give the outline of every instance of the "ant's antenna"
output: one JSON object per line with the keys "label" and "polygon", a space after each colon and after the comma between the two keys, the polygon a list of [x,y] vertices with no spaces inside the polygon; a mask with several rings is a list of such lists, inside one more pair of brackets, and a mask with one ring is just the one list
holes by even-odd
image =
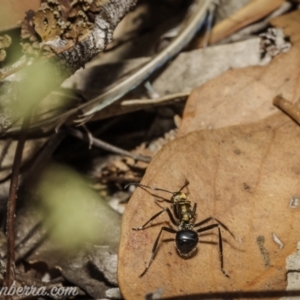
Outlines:
{"label": "ant's antenna", "polygon": [[186,180],[184,185],[182,186],[178,192],[181,192],[185,187],[189,185],[189,182],[190,181]]}
{"label": "ant's antenna", "polygon": [[189,183],[186,179],[184,186],[182,187],[181,188],[178,192],[173,192],[163,189],[157,188],[150,186],[142,184],[136,183],[135,182],[127,184],[125,187],[125,190],[128,186],[133,185],[138,186],[143,188],[147,188],[152,190],[155,191],[160,191],[172,194],[173,195],[174,195],[182,191]]}
{"label": "ant's antenna", "polygon": [[[139,187],[152,189],[151,190],[161,191],[169,193],[174,195],[178,192],[172,192],[164,189],[152,187],[145,185],[144,185],[137,183],[130,183],[126,185],[125,188],[125,190],[128,186],[133,185]],[[186,185],[186,184],[179,190],[181,191]]]}

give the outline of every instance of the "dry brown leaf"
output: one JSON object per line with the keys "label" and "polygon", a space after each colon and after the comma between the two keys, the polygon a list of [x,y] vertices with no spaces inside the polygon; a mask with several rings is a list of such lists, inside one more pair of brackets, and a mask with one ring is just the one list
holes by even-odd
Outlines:
{"label": "dry brown leaf", "polygon": [[[300,68],[299,53],[299,11],[287,15],[276,19],[273,23],[283,27],[286,34],[290,35],[294,45],[288,54],[280,55],[270,65],[263,67],[252,67],[229,72],[205,85],[201,90],[201,100],[190,98],[184,117],[180,133],[183,137],[170,143],[161,150],[153,160],[147,170],[142,183],[148,185],[174,191],[178,191],[187,178],[191,184],[187,188],[189,200],[198,203],[197,222],[213,215],[228,226],[236,236],[236,241],[223,229],[224,253],[224,268],[231,278],[226,278],[220,270],[216,230],[202,236],[201,240],[215,243],[200,243],[196,255],[186,260],[178,256],[173,242],[167,242],[175,236],[164,231],[157,254],[147,273],[142,278],[138,277],[144,270],[151,253],[153,245],[162,225],[165,226],[169,220],[167,214],[159,216],[146,230],[133,232],[132,228],[141,226],[161,209],[155,203],[155,197],[139,188],[129,202],[123,217],[122,236],[119,253],[119,283],[124,299],[143,299],[146,294],[161,291],[163,297],[221,291],[256,291],[285,289],[286,273],[285,264],[287,256],[296,251],[296,246],[299,239],[298,229],[300,224],[299,213],[300,207],[293,208],[289,206],[292,198],[299,197],[300,163],[300,128],[286,116],[272,108],[272,100],[278,93],[295,102],[300,96],[299,72]],[[210,126],[219,127],[255,121],[249,124],[209,130],[194,131]],[[277,238],[285,245],[280,249]],[[160,196],[169,196],[161,192],[156,192]]]}
{"label": "dry brown leaf", "polygon": [[207,128],[217,128],[232,125],[253,122],[260,120],[275,113],[278,110],[272,106],[272,100],[276,95],[281,94],[287,99],[293,102],[297,101],[300,97],[300,12],[299,10],[272,20],[272,25],[283,28],[285,35],[289,36],[291,40],[292,46],[288,53],[278,55],[268,65],[261,67],[249,67],[242,69],[238,69],[229,71],[193,91],[187,102],[184,113],[181,126],[179,130],[179,136],[197,130]]}
{"label": "dry brown leaf", "polygon": [[[122,236],[119,253],[119,282],[123,296],[127,299],[142,299],[146,294],[162,289],[162,297],[219,291],[271,290],[285,289],[286,274],[285,265],[286,257],[295,251],[299,236],[298,229],[300,225],[299,211],[300,207],[293,208],[289,206],[292,197],[300,195],[300,151],[300,127],[279,111],[276,115],[254,124],[193,132],[168,144],[153,160],[144,176],[143,183],[177,192],[187,179],[191,182],[187,188],[189,200],[198,204],[196,220],[200,221],[210,216],[214,216],[227,225],[237,237],[236,241],[223,229],[224,253],[224,268],[231,278],[225,277],[221,271],[217,244],[199,243],[197,254],[189,259],[183,259],[177,255],[173,242],[160,242],[157,254],[147,273],[143,277],[139,278],[150,256],[152,247],[162,225],[166,226],[167,214],[163,214],[153,222],[151,226],[143,231],[132,231],[133,227],[141,226],[152,216],[162,209],[154,203],[154,197],[142,189],[137,189],[129,203],[124,214],[122,228]],[[212,230],[210,235],[204,234],[200,240],[217,243],[217,230]],[[281,249],[273,239],[273,233],[283,242],[285,248]],[[161,240],[168,240],[175,238],[173,234],[164,232]],[[155,194],[166,197],[164,192],[155,192]]]}
{"label": "dry brown leaf", "polygon": [[[271,13],[275,10],[286,1],[284,0],[252,0],[251,2],[238,11],[228,18],[222,21],[215,25],[209,37],[208,44],[213,44],[235,32],[240,29],[248,25],[257,21]],[[203,45],[205,38],[201,38],[198,43],[197,47],[203,47]]]}

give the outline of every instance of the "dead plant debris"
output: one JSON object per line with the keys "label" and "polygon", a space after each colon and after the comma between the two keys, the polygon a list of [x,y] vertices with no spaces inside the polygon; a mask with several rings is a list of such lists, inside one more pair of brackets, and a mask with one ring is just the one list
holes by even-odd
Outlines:
{"label": "dead plant debris", "polygon": [[[0,31],[0,109],[1,149],[0,215],[3,225],[0,231],[0,284],[9,286],[13,281],[18,289],[27,286],[41,287],[47,290],[73,288],[74,295],[39,296],[40,300],[52,299],[154,299],[172,297],[222,298],[275,296],[300,295],[299,274],[299,226],[300,130],[299,123],[300,75],[300,15],[298,1],[240,1],[238,5],[232,1],[139,0],[136,11],[128,12],[137,4],[134,0],[87,0],[42,0],[39,9],[28,11],[20,24],[21,36],[19,42],[14,31]],[[59,72],[76,70],[88,62],[86,69],[80,70],[54,91],[54,82],[61,83]],[[51,56],[59,61],[52,73],[36,66],[35,62],[48,63]],[[193,228],[200,229],[197,247],[181,245],[189,235],[197,242]],[[137,188],[133,195],[134,184],[124,190],[127,184],[139,182],[158,189]],[[24,111],[31,111],[31,126],[22,126]],[[19,172],[14,171],[21,158],[20,145],[28,135]],[[189,46],[185,45],[202,25],[202,31]],[[25,70],[31,65],[34,69],[33,76]],[[103,53],[107,43],[112,39],[113,31],[115,39]],[[22,100],[16,103],[14,89]],[[6,296],[7,300],[16,300],[16,296]],[[289,294],[284,290],[292,288],[296,290]],[[152,249],[157,250],[149,262]],[[8,193],[9,179],[12,187]],[[13,28],[8,24],[1,28]]]}

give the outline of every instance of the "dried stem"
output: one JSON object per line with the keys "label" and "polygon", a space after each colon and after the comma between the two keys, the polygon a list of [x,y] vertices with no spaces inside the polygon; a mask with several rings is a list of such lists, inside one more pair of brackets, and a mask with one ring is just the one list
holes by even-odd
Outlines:
{"label": "dried stem", "polygon": [[299,107],[290,101],[287,100],[280,95],[279,95],[275,97],[273,101],[273,104],[281,110],[297,123],[299,126],[300,124],[300,111]]}
{"label": "dried stem", "polygon": [[153,107],[161,105],[167,105],[171,104],[176,103],[185,99],[190,95],[190,92],[184,92],[182,93],[176,93],[153,99],[142,99],[130,100],[126,100],[121,103],[121,106],[126,107],[132,107],[135,109],[144,109],[149,107]]}
{"label": "dried stem", "polygon": [[[6,285],[8,288],[14,283],[15,277],[15,255],[14,251],[15,241],[15,213],[18,184],[19,173],[21,165],[22,157],[23,150],[27,135],[28,129],[30,122],[30,117],[24,117],[22,127],[19,138],[16,150],[13,164],[11,181],[10,185],[9,196],[7,204],[7,217],[6,221],[7,241],[7,256],[6,279]],[[12,299],[12,296],[7,296],[6,299],[8,300]]]}
{"label": "dried stem", "polygon": [[65,132],[61,131],[60,131],[51,136],[50,138],[46,144],[39,153],[33,162],[31,163],[30,168],[22,178],[22,185],[27,186],[27,182],[31,180],[34,176],[41,172],[41,171],[45,165],[46,165],[50,158],[53,153],[60,144],[63,139],[65,138],[66,134]]}
{"label": "dried stem", "polygon": [[66,128],[65,127],[66,132],[71,135],[77,138],[88,142],[94,146],[101,148],[107,151],[133,158],[133,159],[142,161],[146,162],[150,162],[152,158],[148,157],[134,154],[120,148],[112,145],[94,137],[91,135],[89,136],[85,135],[80,131],[76,129],[70,127]]}

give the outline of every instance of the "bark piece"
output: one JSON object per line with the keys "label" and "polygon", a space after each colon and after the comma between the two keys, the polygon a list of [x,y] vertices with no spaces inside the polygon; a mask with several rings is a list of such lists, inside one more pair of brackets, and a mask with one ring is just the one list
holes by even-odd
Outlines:
{"label": "bark piece", "polygon": [[[32,76],[31,71],[34,67],[32,65],[15,74],[1,83],[0,87],[1,91],[0,98],[0,133],[5,133],[10,126],[24,113],[19,106],[12,111],[11,106],[16,104],[25,103],[26,107],[31,106],[24,99],[33,99],[37,102],[44,97],[51,91],[58,87],[61,82],[103,50],[112,38],[112,33],[116,26],[128,11],[134,7],[136,0],[127,0],[121,1],[111,0],[109,1],[104,1],[100,12],[95,14],[94,27],[87,36],[82,37],[78,40],[72,41],[54,35],[51,28],[46,28],[50,30],[45,36],[46,42],[43,44],[44,48],[50,50],[51,54],[55,54],[55,59],[45,61],[39,60],[36,65],[38,69],[43,70],[45,64],[49,64],[54,61],[50,68],[54,73],[49,73],[47,77]],[[31,86],[35,84],[35,86],[43,87],[43,91],[38,95],[31,95],[27,98],[23,95],[34,91],[28,91],[26,85]],[[30,37],[32,32],[28,24],[22,28],[26,30],[26,35]],[[31,53],[35,52],[35,43],[33,43]],[[28,14],[26,19],[27,23],[32,14]],[[49,40],[46,37],[48,33],[53,39]],[[36,83],[38,79],[42,81],[41,85]],[[59,123],[63,123],[66,119],[62,118]],[[28,42],[26,47],[30,47]],[[41,31],[43,36],[45,32]],[[25,63],[29,65],[29,61]]]}

